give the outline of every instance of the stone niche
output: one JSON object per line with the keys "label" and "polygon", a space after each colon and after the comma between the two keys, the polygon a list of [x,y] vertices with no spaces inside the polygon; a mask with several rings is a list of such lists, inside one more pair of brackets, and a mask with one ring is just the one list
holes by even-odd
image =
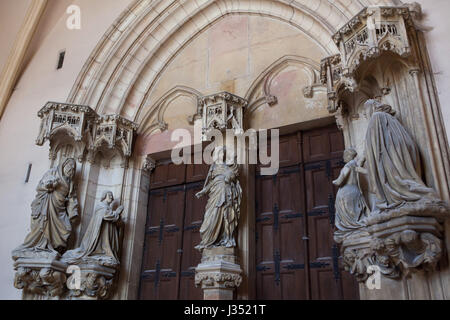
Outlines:
{"label": "stone niche", "polygon": [[[41,180],[37,191],[38,195],[33,203],[32,228],[33,236],[38,234],[38,224],[42,224],[45,229],[47,212],[41,203],[46,199],[38,190],[47,187],[47,178],[63,173],[66,161],[78,162],[76,173],[70,180],[69,191],[58,191],[63,197],[63,192],[67,192],[72,202],[67,202],[64,214],[70,217],[70,237],[64,236],[64,246],[56,248],[51,244],[51,240],[36,242],[36,248],[30,241],[28,236],[24,244],[13,251],[15,275],[14,286],[23,290],[24,299],[46,298],[51,299],[106,299],[112,296],[120,265],[119,260],[123,237],[124,226],[120,217],[123,210],[122,205],[119,210],[112,209],[116,202],[104,204],[106,194],[116,195],[117,199],[121,199],[125,173],[132,150],[137,124],[117,115],[99,115],[88,106],[76,105],[67,103],[49,102],[37,113],[42,120],[36,144],[40,146],[49,140],[51,168]],[[116,230],[115,251],[116,257],[104,259],[97,252],[80,254],[76,251],[74,256],[79,258],[67,259],[65,255],[72,249],[91,251],[89,234],[95,230],[104,230],[92,226],[96,223],[109,223],[115,227],[107,226],[107,230]],[[46,236],[43,232],[42,239],[53,239],[52,235]],[[48,232],[53,232],[55,227],[49,227]],[[103,221],[98,215],[104,215]],[[50,188],[50,193],[57,190]]]}
{"label": "stone niche", "polygon": [[[369,7],[363,10],[332,36],[341,53],[321,60],[321,82],[328,87],[328,111],[335,115],[338,126],[343,131],[346,147],[353,156],[347,160],[346,170],[341,175],[356,171],[352,187],[347,187],[344,178],[336,181],[348,199],[336,204],[344,213],[348,229],[337,224],[335,240],[340,244],[344,267],[361,282],[361,298],[366,299],[448,299],[449,288],[437,280],[442,276],[448,277],[448,271],[440,264],[449,244],[445,242],[445,226],[450,215],[449,205],[445,200],[449,200],[449,186],[443,177],[448,176],[448,146],[437,133],[441,123],[434,115],[439,114],[432,82],[432,73],[423,57],[427,56],[424,42],[415,26],[421,15],[421,8],[416,4],[407,6],[391,7]],[[369,165],[366,161],[368,132],[371,126],[372,114],[366,111],[369,104],[375,105],[375,112],[389,113],[404,129],[410,142],[417,150],[417,179],[423,181],[423,187],[434,191],[433,200],[408,201],[394,208],[378,209],[380,185],[371,184]],[[381,289],[370,290],[366,285],[372,274],[378,271],[381,275]],[[350,204],[359,207],[356,218],[351,209],[342,209]],[[413,289],[427,287],[429,291]],[[351,197],[361,198],[353,203]],[[374,167],[386,165],[379,163]],[[361,208],[367,208],[366,214]]]}

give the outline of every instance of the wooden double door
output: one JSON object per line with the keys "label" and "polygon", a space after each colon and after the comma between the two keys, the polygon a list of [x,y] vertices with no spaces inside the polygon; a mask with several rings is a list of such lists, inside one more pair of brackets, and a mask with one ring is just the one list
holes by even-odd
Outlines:
{"label": "wooden double door", "polygon": [[359,299],[359,292],[357,283],[347,272],[343,272],[338,248],[333,240],[334,218],[335,213],[334,204],[337,190],[331,182],[338,177],[343,164],[342,160],[344,145],[342,133],[334,125],[325,128],[304,132],[300,132],[280,137],[280,169],[277,175],[267,176],[256,175],[256,283],[257,299],[281,300],[330,299]]}
{"label": "wooden double door", "polygon": [[177,165],[166,163],[157,166],[151,176],[150,191],[143,259],[140,286],[140,300],[203,300],[202,290],[195,287],[194,281],[195,275],[195,267],[200,263],[201,255],[194,247],[200,243],[200,229],[207,198],[196,199],[195,194],[201,190],[209,167],[205,165]]}

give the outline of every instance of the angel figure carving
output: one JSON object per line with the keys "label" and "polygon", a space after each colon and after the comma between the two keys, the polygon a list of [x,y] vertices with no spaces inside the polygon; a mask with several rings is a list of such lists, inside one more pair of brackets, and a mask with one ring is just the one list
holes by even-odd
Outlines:
{"label": "angel figure carving", "polygon": [[368,214],[369,209],[360,188],[358,176],[358,172],[366,173],[365,169],[359,166],[356,159],[358,153],[353,149],[347,149],[344,153],[344,161],[346,164],[341,171],[339,177],[332,183],[340,188],[338,191],[336,198],[336,218],[335,224],[336,226],[335,239],[339,244],[345,235],[364,226],[363,220]]}
{"label": "angel figure carving", "polygon": [[217,147],[214,151],[214,163],[211,165],[203,190],[195,195],[199,198],[208,194],[208,201],[205,209],[204,220],[200,230],[201,238],[201,243],[195,248],[201,251],[206,248],[219,247],[231,248],[236,247],[235,233],[237,228],[240,215],[240,207],[242,195],[242,190],[238,179],[239,175],[238,167],[235,160],[232,164],[225,163],[224,159],[226,150],[226,147]]}

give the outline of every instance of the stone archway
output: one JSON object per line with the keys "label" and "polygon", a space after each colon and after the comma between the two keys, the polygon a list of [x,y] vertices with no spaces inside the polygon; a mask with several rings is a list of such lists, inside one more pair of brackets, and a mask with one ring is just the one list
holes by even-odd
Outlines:
{"label": "stone archway", "polygon": [[[308,37],[327,54],[336,54],[338,50],[330,36],[366,5],[375,4],[390,5],[393,1],[353,1],[345,5],[338,1],[237,1],[233,0],[213,1],[160,1],[136,0],[121,16],[107,32],[94,51],[81,72],[68,98],[68,102],[90,105],[100,114],[115,113],[141,124],[146,115],[158,110],[149,110],[145,107],[155,85],[169,63],[197,36],[225,16],[236,14],[256,15],[273,18],[289,24]],[[118,294],[119,298],[134,298],[137,291],[138,280],[135,275],[139,274],[142,245],[143,230],[139,227],[145,222],[145,216],[137,214],[147,207],[147,174],[142,171],[144,159],[134,154],[128,168],[124,168],[123,193],[128,213],[128,223],[122,256],[123,262]],[[164,106],[156,103],[155,108]]]}

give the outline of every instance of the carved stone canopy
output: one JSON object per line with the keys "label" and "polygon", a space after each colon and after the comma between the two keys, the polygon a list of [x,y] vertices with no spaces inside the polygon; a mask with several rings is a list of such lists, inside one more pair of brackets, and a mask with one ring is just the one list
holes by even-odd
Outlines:
{"label": "carved stone canopy", "polygon": [[72,145],[75,150],[75,156],[81,162],[85,160],[85,156],[89,153],[89,160],[93,161],[95,157],[96,152],[103,149],[117,149],[125,159],[131,156],[134,133],[137,129],[136,124],[118,115],[105,115],[101,116],[88,106],[77,105],[65,103],[53,102],[48,102],[37,114],[42,120],[39,134],[35,144],[42,146],[47,139],[50,143],[50,158],[54,160],[61,148],[68,144]]}
{"label": "carved stone canopy", "polygon": [[109,149],[118,149],[125,158],[130,157],[132,152],[132,145],[134,133],[137,129],[137,125],[134,123],[118,115],[107,115],[105,116],[101,116],[97,118],[93,126],[93,143],[89,146],[89,150],[93,153],[105,147]]}
{"label": "carved stone canopy", "polygon": [[358,68],[367,60],[379,57],[384,52],[389,52],[394,53],[405,59],[412,57],[412,45],[409,38],[410,30],[414,28],[414,18],[418,10],[410,6],[388,7],[380,7],[379,6],[366,8],[353,18],[334,35],[333,39],[339,49],[340,53],[336,55],[323,59],[321,63],[321,83],[328,86],[329,112],[336,112],[338,105],[338,95],[340,90],[354,92],[357,88],[357,83],[355,79]]}
{"label": "carved stone canopy", "polygon": [[237,135],[243,133],[243,117],[244,111],[242,110],[248,106],[248,101],[230,93],[226,92],[222,92],[220,93],[200,98],[198,101],[202,116],[202,121],[203,141],[208,141],[207,135],[214,129],[222,131],[228,129],[233,129]]}

